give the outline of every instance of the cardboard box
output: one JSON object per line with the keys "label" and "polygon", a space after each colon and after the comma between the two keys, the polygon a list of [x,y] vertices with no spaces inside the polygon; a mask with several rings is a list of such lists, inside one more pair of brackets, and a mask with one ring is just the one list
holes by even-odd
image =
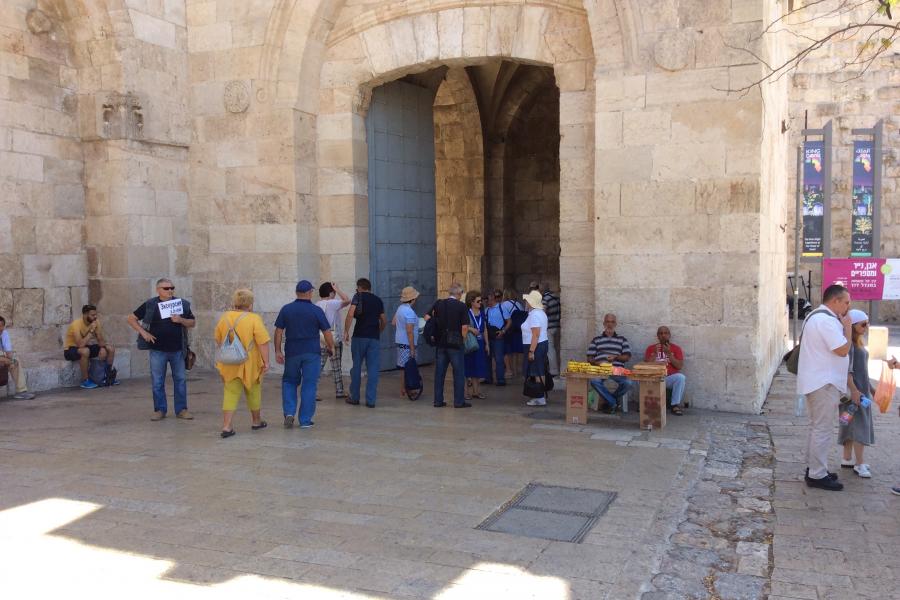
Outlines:
{"label": "cardboard box", "polygon": [[566,424],[587,424],[587,418],[589,378],[585,377],[574,377],[570,375],[567,379],[566,394]]}
{"label": "cardboard box", "polygon": [[664,380],[648,379],[643,379],[639,381],[640,386],[639,393],[640,427],[643,429],[651,429],[656,430],[663,429],[666,425],[666,389]]}

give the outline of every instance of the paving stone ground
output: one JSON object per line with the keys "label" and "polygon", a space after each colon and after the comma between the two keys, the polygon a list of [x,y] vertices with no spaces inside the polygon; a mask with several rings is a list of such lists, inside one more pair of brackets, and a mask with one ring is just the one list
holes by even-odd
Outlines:
{"label": "paving stone ground", "polygon": [[[514,388],[485,388],[490,397],[469,409],[432,408],[427,396],[415,404],[394,396],[396,374],[384,375],[377,408],[351,407],[331,399],[332,389],[324,379],[315,428],[284,430],[280,424],[277,377],[265,385],[264,415],[272,425],[261,432],[250,432],[248,414],[238,413],[235,438],[220,440],[220,383],[215,373],[192,373],[188,394],[196,420],[150,422],[149,382],[135,379],[113,389],[60,391],[22,402],[0,402],[0,555],[11,597],[161,598],[520,598],[561,599],[802,598],[890,598],[900,587],[893,576],[900,536],[897,502],[887,488],[898,480],[895,414],[877,418],[878,445],[870,456],[875,479],[851,482],[841,495],[807,490],[797,477],[805,420],[794,418],[790,380],[779,375],[763,418],[692,410],[658,433],[637,430],[636,417],[597,417],[585,426],[564,426],[559,394],[539,420]],[[616,499],[580,545],[474,529],[531,482],[616,492]]]}
{"label": "paving stone ground", "polygon": [[[781,371],[775,378],[766,407],[766,413],[776,450],[774,504],[776,520],[774,542],[774,567],[771,584],[771,600],[835,600],[900,598],[900,497],[890,494],[890,486],[900,483],[900,421],[897,410],[897,400],[886,415],[875,410],[875,445],[866,450],[866,462],[870,465],[873,477],[867,480],[858,477],[849,469],[839,469],[840,452],[837,444],[832,452],[830,466],[837,471],[846,488],[840,492],[829,492],[807,488],[802,479],[805,463],[806,417],[794,417],[795,377]],[[880,375],[880,362],[871,361],[870,375]]]}

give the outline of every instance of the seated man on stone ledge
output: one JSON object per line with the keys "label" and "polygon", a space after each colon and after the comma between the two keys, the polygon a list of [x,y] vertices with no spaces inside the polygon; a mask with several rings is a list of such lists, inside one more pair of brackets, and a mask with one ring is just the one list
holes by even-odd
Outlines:
{"label": "seated man on stone ledge", "polygon": [[0,315],[0,366],[6,366],[10,375],[16,383],[16,392],[13,397],[16,399],[32,399],[35,395],[27,391],[26,377],[25,373],[14,351],[8,331],[6,331],[6,320]]}
{"label": "seated man on stone ledge", "polygon": [[665,363],[667,368],[667,375],[665,381],[666,388],[672,390],[671,401],[671,409],[674,415],[683,415],[682,401],[686,379],[684,375],[680,372],[683,367],[684,355],[682,349],[670,341],[671,333],[668,327],[660,326],[657,331],[658,343],[649,345],[645,351],[644,360],[648,362],[656,362]]}
{"label": "seated man on stone ledge", "polygon": [[90,360],[96,357],[105,362],[105,374],[104,381],[111,385],[118,385],[115,371],[113,367],[115,352],[114,347],[107,343],[95,306],[89,304],[82,307],[82,317],[72,322],[69,327],[65,338],[64,357],[67,361],[79,362],[82,380],[79,386],[84,389],[93,389],[99,387],[98,383],[91,380],[90,373]]}
{"label": "seated man on stone ledge", "polygon": [[[632,355],[630,345],[626,338],[616,333],[617,316],[609,312],[603,319],[604,329],[599,336],[593,338],[587,352],[588,361],[595,366],[605,362],[620,367],[624,367],[626,362],[630,360]],[[615,412],[621,401],[631,387],[633,383],[625,376],[614,375],[607,377],[592,379],[591,385],[605,401],[606,405],[602,412],[610,413]],[[610,392],[605,383],[609,379],[616,384],[615,392]]]}

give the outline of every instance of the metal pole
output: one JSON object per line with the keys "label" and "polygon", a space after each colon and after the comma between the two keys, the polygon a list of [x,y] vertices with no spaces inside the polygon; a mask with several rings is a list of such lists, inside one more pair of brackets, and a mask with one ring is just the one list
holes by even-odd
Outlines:
{"label": "metal pole", "polygon": [[796,191],[795,198],[795,226],[794,230],[795,238],[794,267],[794,275],[797,285],[793,286],[794,302],[794,317],[792,335],[795,346],[798,342],[798,324],[800,312],[800,307],[799,303],[801,282],[799,276],[802,230],[802,179],[803,157],[803,146],[799,146],[797,151]]}
{"label": "metal pole", "polygon": [[[883,120],[878,120],[873,129],[873,154],[872,158],[873,168],[873,182],[874,186],[872,203],[873,209],[873,256],[883,258],[880,235],[881,223],[882,181],[882,153],[883,131]],[[870,322],[877,322],[880,301],[871,302],[869,314]]]}

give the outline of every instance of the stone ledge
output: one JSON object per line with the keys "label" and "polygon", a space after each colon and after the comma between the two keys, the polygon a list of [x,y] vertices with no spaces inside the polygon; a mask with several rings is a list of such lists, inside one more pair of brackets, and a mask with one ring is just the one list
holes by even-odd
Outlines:
{"label": "stone ledge", "polygon": [[[74,362],[66,361],[62,356],[62,348],[58,351],[50,352],[25,353],[20,355],[20,359],[23,366],[29,391],[33,393],[41,392],[53,389],[78,386],[80,382],[80,375],[78,365]],[[131,349],[117,349],[115,363],[119,379],[126,379],[131,377]],[[12,394],[15,387],[10,377],[10,383],[7,389]],[[0,389],[0,396],[6,393]]]}

